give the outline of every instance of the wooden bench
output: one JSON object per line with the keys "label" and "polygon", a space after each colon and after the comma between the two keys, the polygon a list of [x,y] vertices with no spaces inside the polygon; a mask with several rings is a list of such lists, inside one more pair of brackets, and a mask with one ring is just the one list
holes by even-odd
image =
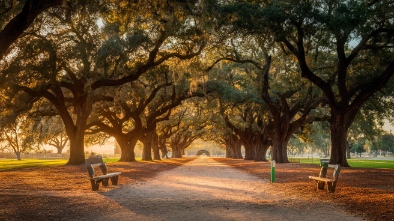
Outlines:
{"label": "wooden bench", "polygon": [[[317,189],[322,190],[326,189],[325,188],[326,183],[327,185],[327,192],[335,192],[335,190],[339,175],[341,166],[339,165],[341,164],[324,164],[323,162],[322,167],[319,176],[309,176],[309,178],[314,180],[317,184]],[[332,177],[327,177],[327,170],[330,168],[334,169],[333,170],[333,172]]]}
{"label": "wooden bench", "polygon": [[[101,156],[97,156],[99,157],[91,157],[87,159],[85,159],[85,164],[87,168],[91,182],[92,190],[95,191],[99,190],[99,186],[100,182],[104,185],[102,186],[108,186],[108,182],[110,178],[111,180],[112,185],[117,185],[118,181],[118,176],[122,173],[120,172],[108,173],[108,169],[105,162],[103,162],[103,160]],[[102,175],[95,176],[95,172],[94,167],[95,167],[98,166],[101,168]]]}

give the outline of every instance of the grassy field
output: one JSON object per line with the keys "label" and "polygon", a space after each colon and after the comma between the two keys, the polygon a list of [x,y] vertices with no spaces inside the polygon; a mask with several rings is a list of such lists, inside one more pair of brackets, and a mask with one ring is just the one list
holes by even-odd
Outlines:
{"label": "grassy field", "polygon": [[[348,159],[348,162],[351,167],[362,168],[383,168],[394,169],[394,160],[381,160],[367,159],[363,159],[357,158],[355,159]],[[320,164],[320,159],[316,158],[313,159],[309,158],[310,159],[304,158],[292,158],[298,160],[300,160],[300,163],[315,164]]]}
{"label": "grassy field", "polygon": [[[0,171],[10,170],[31,167],[53,166],[65,165],[67,163],[67,159],[31,159],[27,158],[19,161],[15,159],[0,159]],[[119,160],[119,158],[104,158],[105,163],[106,162],[115,162]]]}
{"label": "grassy field", "polygon": [[[19,161],[15,159],[0,159],[0,171],[4,171],[8,170],[19,169],[29,167],[57,166],[61,165],[65,165],[67,163],[67,159],[30,159],[26,158]],[[351,167],[362,168],[383,168],[394,169],[394,160],[380,160],[362,159],[356,158],[358,159],[347,159]],[[291,160],[300,161],[300,163],[313,164],[320,164],[320,159],[316,158],[312,159],[302,158],[288,158]],[[120,158],[104,158],[104,162],[117,162]],[[141,160],[139,157],[137,160]]]}

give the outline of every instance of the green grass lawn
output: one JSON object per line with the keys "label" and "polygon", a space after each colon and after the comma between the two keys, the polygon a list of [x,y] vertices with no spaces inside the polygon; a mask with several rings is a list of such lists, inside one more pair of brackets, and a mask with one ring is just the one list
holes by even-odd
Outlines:
{"label": "green grass lawn", "polygon": [[[32,167],[55,166],[64,165],[67,163],[67,159],[30,159],[26,158],[19,161],[15,159],[0,159],[0,171]],[[351,167],[360,168],[385,168],[394,169],[394,160],[375,160],[361,159],[358,158],[354,159],[347,159]],[[300,163],[316,164],[319,165],[321,160],[317,158],[312,159],[302,158],[292,158],[300,161]],[[104,162],[117,162],[120,158],[104,158]]]}
{"label": "green grass lawn", "polygon": [[[67,159],[31,159],[27,158],[25,159],[19,160],[19,161],[15,159],[0,159],[0,171],[1,171],[31,167],[55,166],[64,165],[67,163]],[[104,162],[115,162],[119,160],[119,158],[103,158]]]}
{"label": "green grass lawn", "polygon": [[[394,160],[380,160],[366,159],[362,159],[356,158],[354,159],[348,159],[348,162],[351,167],[360,168],[385,168],[394,169]],[[313,159],[309,158],[310,159],[304,158],[299,158],[300,159],[300,163],[316,164],[320,164],[320,159],[316,158]],[[297,159],[299,159],[298,158],[294,158]]]}

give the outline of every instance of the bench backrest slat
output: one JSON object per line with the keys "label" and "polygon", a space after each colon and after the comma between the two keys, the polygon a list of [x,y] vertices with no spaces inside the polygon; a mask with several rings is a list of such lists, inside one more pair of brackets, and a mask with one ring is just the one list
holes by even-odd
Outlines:
{"label": "bench backrest slat", "polygon": [[92,157],[85,159],[85,165],[88,165],[95,164],[99,165],[103,163],[103,161],[102,157],[98,157],[100,156],[96,157]]}
{"label": "bench backrest slat", "polygon": [[100,166],[101,170],[104,175],[106,175],[108,171],[106,164],[103,160],[101,156],[96,156],[98,157],[91,157],[87,159],[85,159],[85,164],[86,166],[90,177],[93,178],[95,174],[94,167],[95,166]]}
{"label": "bench backrest slat", "polygon": [[340,171],[341,166],[339,165],[341,164],[328,164],[328,167],[334,168],[333,174],[333,178],[336,180],[338,179]]}
{"label": "bench backrest slat", "polygon": [[340,168],[341,168],[340,164],[328,164],[327,166],[323,166],[321,169],[319,176],[320,177],[326,178],[328,168],[333,168],[333,172],[332,179],[333,179],[337,180],[340,172]]}

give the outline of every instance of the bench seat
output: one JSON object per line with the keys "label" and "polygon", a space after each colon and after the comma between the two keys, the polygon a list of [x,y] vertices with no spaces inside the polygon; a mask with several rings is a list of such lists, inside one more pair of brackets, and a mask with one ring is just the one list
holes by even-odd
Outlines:
{"label": "bench seat", "polygon": [[324,178],[322,177],[313,176],[309,176],[310,179],[316,180],[324,182],[335,182],[335,179]]}
{"label": "bench seat", "polygon": [[[324,190],[326,185],[327,185],[327,192],[335,192],[337,182],[339,177],[340,169],[341,168],[340,164],[327,164],[322,166],[319,176],[309,176],[309,178],[315,181],[317,185],[317,189],[320,190]],[[328,168],[332,168],[333,170],[333,172],[332,177],[327,177],[327,172]]]}
{"label": "bench seat", "polygon": [[95,176],[97,177],[90,178],[90,180],[98,180],[112,177],[117,176],[118,176],[122,173],[120,172],[116,172],[114,173],[109,173],[105,175]]}
{"label": "bench seat", "polygon": [[[91,182],[92,190],[96,191],[99,190],[99,185],[101,182],[103,186],[108,186],[108,182],[110,178],[112,185],[117,185],[118,183],[118,177],[121,173],[122,172],[118,172],[108,173],[108,169],[105,162],[103,162],[102,157],[98,156],[99,157],[91,157],[87,159],[85,159],[85,164],[87,168]],[[94,167],[95,167],[98,166],[101,168],[102,175],[95,175]]]}

